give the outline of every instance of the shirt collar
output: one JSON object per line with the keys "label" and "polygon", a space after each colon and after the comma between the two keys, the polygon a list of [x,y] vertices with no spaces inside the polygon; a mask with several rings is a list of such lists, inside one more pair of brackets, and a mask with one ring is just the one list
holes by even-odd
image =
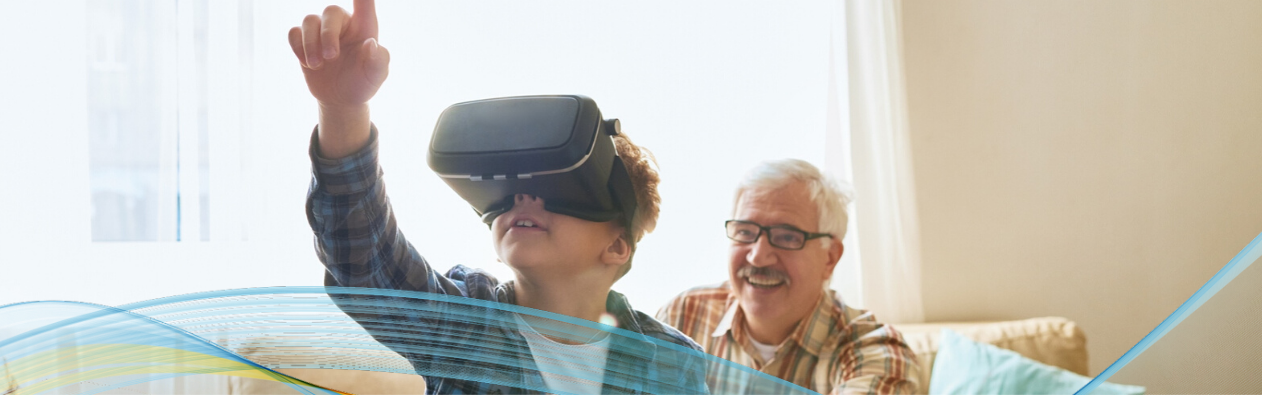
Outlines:
{"label": "shirt collar", "polygon": [[[729,293],[727,304],[727,310],[719,322],[715,330],[711,335],[713,337],[720,337],[724,336],[731,331],[732,326],[739,309],[739,304],[734,293]],[[741,324],[744,324],[743,319]]]}
{"label": "shirt collar", "polygon": [[811,314],[799,323],[791,336],[804,350],[818,357],[820,351],[828,341],[830,337],[838,333],[844,325],[840,303],[836,301],[833,290],[827,290],[818,301],[815,308]]}

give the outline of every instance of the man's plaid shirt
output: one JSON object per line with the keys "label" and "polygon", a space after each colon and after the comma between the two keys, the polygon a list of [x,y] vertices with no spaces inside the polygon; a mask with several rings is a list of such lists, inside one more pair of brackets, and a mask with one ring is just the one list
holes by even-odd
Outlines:
{"label": "man's plaid shirt", "polygon": [[[896,330],[875,320],[871,313],[848,307],[836,299],[832,291],[822,297],[813,313],[798,324],[770,361],[764,361],[750,341],[744,314],[726,282],[720,285],[696,288],[679,295],[658,312],[658,319],[680,330],[700,343],[708,353],[741,364],[823,394],[913,394],[917,389],[918,368],[913,353]],[[733,392],[728,389],[714,387],[710,388],[716,393]]]}
{"label": "man's plaid shirt", "polygon": [[[375,127],[368,146],[346,158],[332,160],[319,157],[317,135],[312,135],[310,153],[313,164],[313,177],[307,200],[307,216],[314,233],[317,253],[326,268],[325,284],[329,286],[382,288],[448,294],[516,305],[513,282],[501,283],[483,271],[457,266],[445,275],[437,274],[400,231],[386,196],[379,161]],[[705,363],[701,357],[655,345],[643,338],[628,346],[641,351],[638,355],[628,355],[611,347],[606,367],[611,370],[644,372],[642,376],[634,379],[605,377],[603,393],[641,393],[647,382],[670,383],[670,388],[686,388],[688,393],[706,393],[704,378]],[[426,375],[428,394],[478,394],[539,393],[522,387],[542,387],[544,382],[536,368],[511,371],[470,360],[456,362],[464,373],[479,372],[489,380],[511,384],[507,385]],[[623,295],[610,291],[606,304],[607,311],[615,317],[619,328],[702,352],[701,348],[689,338],[643,313],[632,309]],[[483,325],[472,332],[487,331],[517,341],[506,355],[524,366],[534,366],[526,341],[516,329]],[[404,347],[396,350],[420,370],[443,363],[451,367],[451,358],[412,354]],[[375,333],[373,323],[377,315],[346,311],[375,336],[390,336],[398,333]],[[438,343],[445,334],[427,333],[409,341]],[[679,369],[678,361],[688,364],[695,362],[695,368]],[[477,325],[469,322],[444,322],[443,325]],[[654,361],[660,362],[669,369],[658,368]],[[452,330],[470,332],[469,327]]]}

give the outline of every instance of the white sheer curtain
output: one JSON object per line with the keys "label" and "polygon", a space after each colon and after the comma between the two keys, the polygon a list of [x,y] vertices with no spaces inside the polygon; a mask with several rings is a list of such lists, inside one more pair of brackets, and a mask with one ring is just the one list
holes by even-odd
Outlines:
{"label": "white sheer curtain", "polygon": [[854,219],[863,254],[859,264],[863,306],[876,314],[883,322],[900,323],[924,322],[924,314],[921,296],[921,280],[918,221],[907,122],[907,115],[902,60],[899,1],[856,0],[845,2],[844,10],[838,7],[836,18],[844,20],[845,40],[833,39],[834,52],[847,54],[848,62],[834,67],[834,72],[849,77],[837,79],[849,82],[849,101],[839,100],[839,105],[848,105],[852,167],[856,192]]}
{"label": "white sheer curtain", "polygon": [[[830,17],[829,50],[824,146],[825,150],[824,171],[853,187],[854,181],[853,164],[851,158],[852,145],[850,133],[849,84],[846,43],[846,23],[843,1],[833,2]],[[855,215],[855,205],[852,201],[847,207],[848,215],[847,231],[842,241],[845,249],[840,261],[835,268],[829,287],[837,291],[847,305],[861,308],[865,307],[859,238]]]}

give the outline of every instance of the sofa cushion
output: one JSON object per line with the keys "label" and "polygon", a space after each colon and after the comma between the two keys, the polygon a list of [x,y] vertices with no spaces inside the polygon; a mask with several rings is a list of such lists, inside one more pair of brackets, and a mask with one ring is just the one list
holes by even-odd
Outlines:
{"label": "sofa cushion", "polygon": [[[981,344],[965,338],[949,329],[942,329],[929,394],[1069,394],[1074,393],[1090,382],[1091,378],[1056,367],[1034,361],[1015,352],[987,344]],[[1142,395],[1145,388],[1105,382],[1101,384],[1091,393],[1101,395]]]}
{"label": "sofa cushion", "polygon": [[1088,360],[1085,335],[1074,322],[1062,317],[1043,317],[1014,321],[966,323],[903,324],[894,325],[901,333],[917,357],[920,368],[921,393],[928,393],[935,359],[939,348],[942,328],[950,329],[971,340],[1014,351],[1035,361],[1062,368],[1081,375],[1088,375]]}

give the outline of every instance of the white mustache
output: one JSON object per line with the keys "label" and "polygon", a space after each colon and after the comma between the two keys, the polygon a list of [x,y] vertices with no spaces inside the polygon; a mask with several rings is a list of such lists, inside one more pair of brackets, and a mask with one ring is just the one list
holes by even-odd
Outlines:
{"label": "white mustache", "polygon": [[744,266],[738,270],[737,275],[739,277],[749,277],[754,276],[767,277],[776,280],[782,280],[787,283],[789,281],[789,277],[784,272],[764,267],[748,266]]}

